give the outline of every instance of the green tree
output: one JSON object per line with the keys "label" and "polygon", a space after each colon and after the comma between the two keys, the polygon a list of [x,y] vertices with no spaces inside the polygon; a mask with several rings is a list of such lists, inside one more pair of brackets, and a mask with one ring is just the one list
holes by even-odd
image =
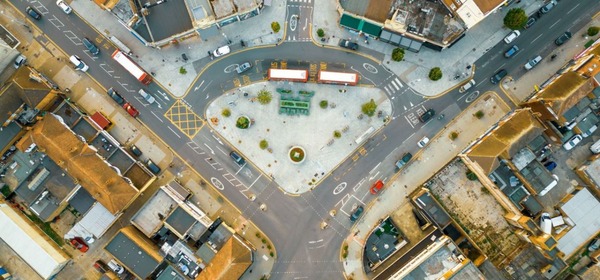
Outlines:
{"label": "green tree", "polygon": [[587,31],[587,35],[589,36],[593,36],[597,35],[600,31],[600,27],[594,26],[590,27],[589,27]]}
{"label": "green tree", "polygon": [[377,105],[373,99],[372,99],[368,102],[363,104],[361,108],[363,113],[370,117],[372,117],[375,113],[377,109]]}
{"label": "green tree", "polygon": [[484,117],[484,112],[481,110],[477,111],[477,112],[473,114],[476,118],[480,119]]}
{"label": "green tree", "polygon": [[270,91],[265,90],[261,90],[258,94],[258,100],[260,104],[265,105],[270,103],[272,99],[272,95]]}
{"label": "green tree", "polygon": [[229,117],[231,114],[231,112],[229,108],[224,108],[221,113],[221,115],[225,117]]}
{"label": "green tree", "polygon": [[238,118],[236,122],[236,127],[240,128],[241,129],[247,129],[250,125],[250,120],[246,117],[242,116]]}
{"label": "green tree", "polygon": [[431,69],[429,73],[429,78],[434,81],[436,81],[442,78],[443,75],[441,69],[439,67],[435,67]]}
{"label": "green tree", "polygon": [[405,53],[405,50],[402,48],[395,48],[392,52],[392,60],[397,61],[402,61],[404,57]]}
{"label": "green tree", "polygon": [[271,27],[274,33],[278,33],[280,30],[280,24],[277,22],[272,22],[271,25]]}
{"label": "green tree", "polygon": [[322,109],[326,109],[328,105],[328,101],[326,100],[321,100],[319,104]]}
{"label": "green tree", "polygon": [[264,150],[264,149],[268,148],[269,145],[267,140],[264,139],[259,142],[259,147]]}
{"label": "green tree", "polygon": [[520,8],[513,8],[508,11],[508,12],[504,18],[504,25],[508,28],[514,30],[516,30],[523,29],[528,19],[528,17],[524,10]]}
{"label": "green tree", "polygon": [[317,31],[317,33],[318,37],[319,37],[321,38],[325,36],[325,33],[323,29],[321,28],[320,27]]}
{"label": "green tree", "polygon": [[184,67],[180,67],[179,72],[181,74],[186,74],[187,72],[187,71]]}
{"label": "green tree", "polygon": [[335,138],[340,138],[342,136],[340,131],[335,130],[333,134]]}

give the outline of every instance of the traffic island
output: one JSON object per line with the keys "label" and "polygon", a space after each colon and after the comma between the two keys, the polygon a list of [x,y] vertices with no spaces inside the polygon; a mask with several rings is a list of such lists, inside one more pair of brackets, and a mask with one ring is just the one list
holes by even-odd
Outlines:
{"label": "traffic island", "polygon": [[289,157],[292,162],[293,163],[297,164],[301,164],[304,161],[306,153],[304,149],[303,148],[298,146],[293,146],[289,151]]}

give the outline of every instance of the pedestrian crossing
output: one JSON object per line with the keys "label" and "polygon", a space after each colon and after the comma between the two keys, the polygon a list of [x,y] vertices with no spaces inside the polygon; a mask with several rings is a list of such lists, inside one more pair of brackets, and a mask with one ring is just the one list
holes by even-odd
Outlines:
{"label": "pedestrian crossing", "polygon": [[311,3],[312,0],[288,0],[288,2],[293,3]]}
{"label": "pedestrian crossing", "polygon": [[300,38],[302,37],[296,38],[296,36],[288,36],[286,41],[295,41],[306,42],[310,41],[310,38]]}
{"label": "pedestrian crossing", "polygon": [[390,81],[387,85],[384,86],[384,90],[390,95],[391,95],[397,91],[404,87],[398,77],[395,77],[395,79]]}

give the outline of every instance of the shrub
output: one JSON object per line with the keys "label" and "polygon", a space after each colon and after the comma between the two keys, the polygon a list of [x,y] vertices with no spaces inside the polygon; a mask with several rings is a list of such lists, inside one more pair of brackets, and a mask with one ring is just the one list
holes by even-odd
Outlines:
{"label": "shrub", "polygon": [[268,148],[269,145],[267,140],[264,139],[260,141],[259,146],[260,148],[264,150],[264,149]]}
{"label": "shrub", "polygon": [[261,90],[258,94],[258,100],[260,104],[265,105],[270,103],[272,99],[272,95],[270,91],[265,90]]}
{"label": "shrub", "polygon": [[477,112],[473,114],[476,118],[480,119],[484,117],[484,112],[481,110],[477,111]]}
{"label": "shrub", "polygon": [[515,30],[523,29],[528,19],[528,17],[524,9],[518,8],[512,8],[514,9],[510,9],[504,18],[504,25],[508,28]]}
{"label": "shrub", "polygon": [[267,244],[265,243],[267,242],[265,238],[262,238],[261,241],[263,244]]}
{"label": "shrub", "polygon": [[243,117],[239,117],[236,122],[236,127],[240,128],[241,129],[245,129],[249,127],[250,126],[250,122],[248,118],[241,116]]}
{"label": "shrub", "polygon": [[589,36],[593,36],[597,35],[600,31],[600,27],[594,26],[590,27],[589,27],[587,31],[587,35]]}
{"label": "shrub", "polygon": [[0,191],[5,198],[7,198],[12,193],[8,185],[4,185],[0,190]]}
{"label": "shrub", "polygon": [[476,174],[470,170],[469,169],[466,173],[467,180],[468,178],[470,181],[474,181],[478,180],[478,178]]}
{"label": "shrub", "polygon": [[340,131],[336,130],[335,130],[333,134],[334,137],[336,138],[340,138],[342,136]]}
{"label": "shrub", "polygon": [[187,71],[184,67],[180,67],[179,72],[181,74],[186,74],[187,72]]}
{"label": "shrub", "polygon": [[258,238],[262,237],[260,236],[262,235],[258,232],[254,235]]}
{"label": "shrub", "polygon": [[229,108],[224,108],[221,113],[221,115],[225,117],[229,117],[231,114],[231,112]]}
{"label": "shrub", "polygon": [[449,138],[452,140],[456,140],[454,139],[458,138],[458,134],[459,136],[458,132],[454,131],[450,133]]}
{"label": "shrub", "polygon": [[321,38],[325,36],[325,33],[323,29],[321,28],[320,27],[317,31],[317,33],[318,37],[319,37]]}
{"label": "shrub", "polygon": [[346,259],[348,255],[348,253],[346,252],[343,253],[343,258]]}
{"label": "shrub", "polygon": [[328,105],[328,101],[327,100],[324,100],[320,101],[319,105],[322,109],[326,109]]}
{"label": "shrub", "polygon": [[429,78],[434,81],[436,81],[442,78],[443,75],[441,69],[439,67],[435,67],[431,69],[429,73]]}
{"label": "shrub", "polygon": [[274,257],[274,254],[271,250],[270,255],[272,257]]}
{"label": "shrub", "polygon": [[278,33],[280,30],[280,24],[277,22],[272,22],[271,25],[271,27],[274,33]]}
{"label": "shrub", "polygon": [[400,48],[395,48],[392,52],[392,60],[397,61],[402,61],[404,57],[405,53],[404,49]]}
{"label": "shrub", "polygon": [[363,104],[361,108],[363,113],[371,117],[375,114],[377,108],[377,104],[375,103],[373,99],[372,99],[368,102]]}

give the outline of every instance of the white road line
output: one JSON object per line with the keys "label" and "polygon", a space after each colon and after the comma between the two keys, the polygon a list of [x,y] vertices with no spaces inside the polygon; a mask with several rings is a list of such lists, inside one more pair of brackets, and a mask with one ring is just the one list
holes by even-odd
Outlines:
{"label": "white road line", "polygon": [[167,127],[179,138],[181,138],[181,136],[180,136],[169,126]]}
{"label": "white road line", "polygon": [[560,18],[559,20],[555,22],[555,23],[550,26],[550,29],[560,22]]}
{"label": "white road line", "polygon": [[228,155],[225,151],[223,151],[218,145],[216,148],[223,153],[223,154]]}
{"label": "white road line", "polygon": [[388,88],[387,87],[386,85],[384,88],[384,89],[390,96],[392,94]]}
{"label": "white road line", "polygon": [[396,77],[395,81],[399,84],[400,87],[404,87],[403,86],[400,80]]}
{"label": "white road line", "polygon": [[529,43],[531,44],[541,37],[543,34],[541,34],[538,36]]}
{"label": "white road line", "polygon": [[494,73],[501,69],[505,66],[505,63],[503,64],[494,71]]}
{"label": "white road line", "polygon": [[412,123],[408,118],[406,115],[404,116],[407,121],[411,126],[414,130],[414,125]]}
{"label": "white road line", "polygon": [[203,93],[205,91],[212,82],[212,80],[211,80],[202,91]]}
{"label": "white road line", "polygon": [[375,171],[375,168],[376,170],[379,166],[380,164],[381,166],[381,162],[375,166],[368,174],[370,174]]}
{"label": "white road line", "polygon": [[577,5],[572,8],[572,9],[567,12],[568,15],[570,13],[580,5],[580,3],[577,4]]}
{"label": "white road line", "polygon": [[210,151],[213,155],[215,154],[212,148],[210,148],[205,142],[204,144]]}
{"label": "white road line", "polygon": [[396,89],[397,90],[401,89],[395,84],[395,81],[391,81],[391,83]]}
{"label": "white road line", "polygon": [[164,123],[164,121],[152,111],[151,112],[160,122]]}
{"label": "white road line", "polygon": [[261,179],[262,175],[261,173],[260,176],[256,178],[256,180],[248,187],[251,188],[259,179],[260,177]]}

